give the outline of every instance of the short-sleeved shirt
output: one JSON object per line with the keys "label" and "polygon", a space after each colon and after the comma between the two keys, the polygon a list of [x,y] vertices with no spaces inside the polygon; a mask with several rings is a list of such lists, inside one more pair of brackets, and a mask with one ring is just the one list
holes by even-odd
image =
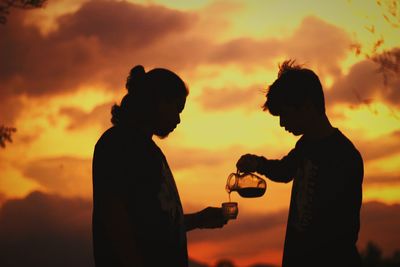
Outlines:
{"label": "short-sleeved shirt", "polygon": [[114,197],[120,200],[128,213],[130,236],[136,245],[135,254],[139,254],[145,262],[145,266],[188,266],[188,260],[186,234],[184,224],[184,217],[179,194],[173,176],[163,153],[150,137],[144,135],[136,129],[122,126],[116,126],[107,130],[98,141],[95,148],[93,162],[93,197],[94,203],[92,224],[93,230],[94,253],[96,266],[122,266],[114,245],[108,236],[104,218],[105,206],[108,197]]}

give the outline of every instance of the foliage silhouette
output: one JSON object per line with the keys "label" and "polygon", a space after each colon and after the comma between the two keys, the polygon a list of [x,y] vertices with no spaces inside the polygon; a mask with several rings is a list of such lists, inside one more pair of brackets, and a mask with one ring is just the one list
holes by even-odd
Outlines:
{"label": "foliage silhouette", "polygon": [[0,0],[0,24],[6,24],[7,20],[7,15],[9,15],[11,7],[15,8],[24,9],[31,9],[43,7],[44,5],[47,0]]}
{"label": "foliage silhouette", "polygon": [[16,132],[16,128],[12,127],[8,127],[3,125],[0,125],[0,147],[5,148],[6,142],[12,142],[12,138],[11,137],[12,133]]}
{"label": "foliage silhouette", "polygon": [[380,247],[374,243],[370,241],[364,250],[361,254],[363,265],[363,267],[399,267],[400,265],[400,250],[395,251],[392,255],[391,257],[384,258],[383,255],[382,251]]}

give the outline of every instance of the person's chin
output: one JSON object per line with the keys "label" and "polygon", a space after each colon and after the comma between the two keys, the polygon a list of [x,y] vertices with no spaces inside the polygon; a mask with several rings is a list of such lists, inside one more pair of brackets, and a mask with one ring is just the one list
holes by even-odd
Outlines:
{"label": "person's chin", "polygon": [[293,131],[289,131],[295,136],[299,136],[303,134],[301,131],[297,131],[295,130]]}
{"label": "person's chin", "polygon": [[169,136],[169,134],[175,129],[160,129],[154,134],[157,136],[162,139],[163,139]]}
{"label": "person's chin", "polygon": [[303,134],[299,131],[287,129],[285,129],[286,131],[294,135],[295,136],[299,136]]}

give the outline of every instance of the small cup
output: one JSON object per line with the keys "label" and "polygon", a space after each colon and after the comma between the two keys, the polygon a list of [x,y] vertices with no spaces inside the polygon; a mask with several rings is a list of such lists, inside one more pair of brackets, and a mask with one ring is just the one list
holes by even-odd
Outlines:
{"label": "small cup", "polygon": [[236,202],[226,202],[222,203],[222,209],[224,217],[228,220],[232,219],[236,219],[238,214],[238,203]]}

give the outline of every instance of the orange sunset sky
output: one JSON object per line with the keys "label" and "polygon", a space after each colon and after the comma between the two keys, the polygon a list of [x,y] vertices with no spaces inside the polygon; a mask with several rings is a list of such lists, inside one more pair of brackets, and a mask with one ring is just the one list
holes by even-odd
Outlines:
{"label": "orange sunset sky", "polygon": [[[318,74],[324,87],[327,113],[332,123],[350,138],[363,155],[365,166],[359,247],[361,251],[368,241],[374,241],[387,256],[400,248],[400,78],[400,3],[396,1],[330,1],[248,0],[244,1],[212,0],[175,1],[48,0],[44,8],[33,10],[11,9],[5,25],[0,25],[0,124],[18,128],[12,142],[0,149],[0,266],[2,257],[13,258],[28,266],[28,259],[48,259],[50,266],[93,266],[91,255],[91,162],[94,145],[103,131],[110,127],[110,109],[126,92],[124,84],[131,67],[140,63],[148,70],[155,67],[169,68],[181,76],[189,87],[190,93],[178,128],[165,140],[154,138],[166,155],[176,180],[185,212],[195,212],[207,206],[219,206],[229,198],[224,188],[227,176],[234,171],[237,159],[244,153],[260,154],[270,158],[280,158],[290,150],[298,139],[279,128],[279,119],[262,110],[265,90],[276,78],[279,63],[286,59],[295,59]],[[239,267],[261,262],[280,265],[289,203],[291,184],[278,184],[267,180],[268,190],[260,199],[243,199],[233,192],[231,200],[239,202],[239,217],[220,230],[196,230],[189,233],[189,255],[192,260],[211,265],[222,259],[230,259]],[[392,55],[391,68],[385,69],[374,59],[386,53]]]}

